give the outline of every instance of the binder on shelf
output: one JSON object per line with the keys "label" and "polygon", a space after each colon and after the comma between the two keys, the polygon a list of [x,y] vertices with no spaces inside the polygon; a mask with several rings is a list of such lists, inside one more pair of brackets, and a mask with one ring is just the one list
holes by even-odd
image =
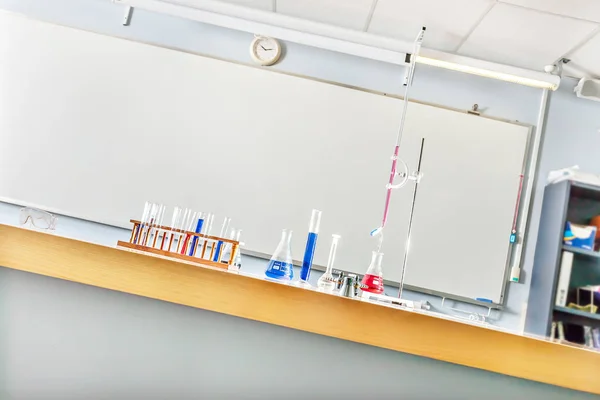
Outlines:
{"label": "binder on shelf", "polygon": [[574,254],[567,251],[563,251],[562,253],[559,277],[556,293],[556,297],[555,304],[558,306],[565,307],[567,302],[568,293],[571,276]]}

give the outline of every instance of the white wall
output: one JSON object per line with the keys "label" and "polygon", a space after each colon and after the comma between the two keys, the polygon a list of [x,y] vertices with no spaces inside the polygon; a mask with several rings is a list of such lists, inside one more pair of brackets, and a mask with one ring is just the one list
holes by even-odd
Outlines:
{"label": "white wall", "polygon": [[[121,26],[124,8],[105,0],[0,0],[0,8],[25,14],[31,17],[78,28],[128,38],[245,63],[251,62],[248,49],[253,35],[181,19],[135,10],[130,27]],[[428,102],[461,109],[469,109],[476,102],[484,114],[534,125],[537,118],[541,91],[534,89],[487,79],[419,65],[416,73],[414,89],[410,97]],[[402,94],[403,68],[389,64],[286,42],[282,62],[271,68],[393,94]],[[527,300],[529,289],[528,275],[533,263],[533,246],[537,232],[537,216],[540,208],[541,195],[536,195],[530,234],[529,245],[525,254],[523,283],[509,285],[505,312],[501,315],[498,325],[513,329],[518,329],[523,303]],[[422,298],[428,296],[411,293],[410,298]],[[428,297],[435,304],[440,304],[438,299]],[[96,229],[90,225],[82,229]]]}

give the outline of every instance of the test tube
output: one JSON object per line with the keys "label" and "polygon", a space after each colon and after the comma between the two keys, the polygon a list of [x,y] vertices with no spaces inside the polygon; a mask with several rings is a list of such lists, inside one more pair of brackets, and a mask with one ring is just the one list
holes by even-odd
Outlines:
{"label": "test tube", "polygon": [[[197,233],[201,233],[204,223],[205,219],[205,215],[203,212],[199,212],[194,232]],[[192,240],[191,246],[188,255],[190,256],[194,256],[196,252],[198,240],[198,236],[194,236]]]}
{"label": "test tube", "polygon": [[[231,222],[231,218],[227,217],[225,217],[220,231],[219,237],[222,238],[225,236],[228,230],[230,222]],[[223,246],[223,241],[219,240],[217,243],[216,249],[213,260],[215,262],[219,262],[221,253],[221,249]]]}
{"label": "test tube", "polygon": [[168,246],[166,250],[171,252],[171,250],[175,235],[175,233],[179,228],[182,216],[182,208],[176,206],[174,209],[172,217],[171,228],[171,232],[169,236]]}
{"label": "test tube", "polygon": [[155,220],[154,219],[153,228],[154,234],[152,242],[152,247],[154,248],[156,247],[156,243],[161,231],[160,228],[162,224],[163,214],[164,216],[165,207],[163,204],[159,204]]}
{"label": "test tube", "polygon": [[300,280],[305,283],[308,283],[309,278],[312,264],[317,241],[320,224],[321,216],[322,212],[313,208],[311,215],[308,234],[305,251],[304,255],[303,262],[300,274]]}
{"label": "test tube", "polygon": [[146,201],[144,207],[142,216],[140,220],[140,224],[139,224],[134,236],[133,241],[134,244],[138,244],[140,241],[144,227],[144,225],[147,219],[150,212],[151,206],[152,205],[150,202]]}
{"label": "test tube", "polygon": [[[191,208],[190,211],[188,215],[188,217],[184,224],[183,229],[185,232],[189,232],[193,231],[196,220],[197,212],[192,212]],[[188,233],[185,233],[185,238],[182,245],[181,252],[183,255],[187,254],[187,249],[190,243],[190,240],[192,235]]]}
{"label": "test tube", "polygon": [[[214,214],[210,213],[209,212],[205,220],[203,230],[204,228],[204,232],[203,232],[206,237],[210,236],[212,228],[214,218]],[[209,244],[212,242],[207,238],[203,240],[203,243],[201,257],[202,258],[204,259],[206,251],[209,246]],[[212,250],[212,244],[211,247],[211,252]]]}
{"label": "test tube", "polygon": [[241,267],[241,247],[242,243],[240,241],[242,231],[243,230],[239,229],[234,234],[232,239],[238,242],[238,245],[234,252],[232,252],[233,265],[238,271]]}
{"label": "test tube", "polygon": [[150,211],[148,215],[146,223],[148,229],[144,229],[141,245],[146,246],[147,246],[153,227],[157,214],[158,210],[158,204],[152,203],[150,209]]}

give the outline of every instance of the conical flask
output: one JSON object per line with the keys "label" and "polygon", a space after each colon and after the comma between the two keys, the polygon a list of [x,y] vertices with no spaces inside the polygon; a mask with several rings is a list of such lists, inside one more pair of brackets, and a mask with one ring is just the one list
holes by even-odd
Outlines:
{"label": "conical flask", "polygon": [[384,291],[383,276],[382,265],[383,253],[381,253],[373,250],[371,262],[362,280],[361,290],[377,294],[382,294]]}
{"label": "conical flask", "polygon": [[293,280],[293,265],[291,249],[291,245],[292,231],[287,229],[283,229],[280,241],[275,251],[268,264],[265,274],[269,278],[281,280]]}

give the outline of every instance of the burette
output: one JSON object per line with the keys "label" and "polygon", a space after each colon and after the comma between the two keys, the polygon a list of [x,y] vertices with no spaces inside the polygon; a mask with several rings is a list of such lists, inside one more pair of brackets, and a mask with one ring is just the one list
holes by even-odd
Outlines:
{"label": "burette", "polygon": [[[419,54],[423,40],[426,27],[422,27],[414,43],[413,52],[410,57],[409,69],[407,75],[405,95],[394,149],[392,157],[392,163],[390,173],[389,180],[386,186],[386,195],[383,216],[381,226],[371,231],[371,236],[378,236],[379,238],[377,251],[380,252],[383,244],[383,231],[387,222],[392,190],[400,188],[405,185],[410,178],[407,164],[403,160],[399,158],[399,149],[405,124],[407,110],[409,99],[409,92],[412,84],[415,68],[416,60]],[[400,182],[395,183],[395,179],[398,174],[401,178]],[[401,172],[398,172],[398,163],[401,163]],[[418,177],[413,178],[418,179]]]}

